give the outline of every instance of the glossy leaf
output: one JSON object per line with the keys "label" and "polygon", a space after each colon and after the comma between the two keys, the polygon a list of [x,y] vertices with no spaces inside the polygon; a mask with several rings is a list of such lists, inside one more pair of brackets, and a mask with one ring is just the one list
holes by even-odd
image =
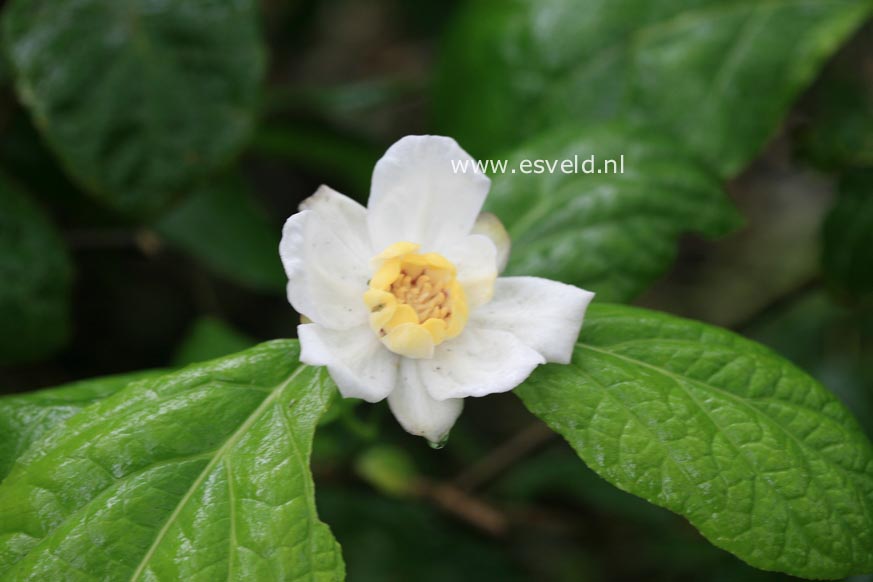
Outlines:
{"label": "glossy leaf", "polygon": [[845,407],[813,379],[762,346],[716,328],[662,314],[622,306],[595,306],[589,314],[572,365],[544,367],[517,391],[528,408],[566,438],[589,467],[620,488],[683,515],[711,541],[757,567],[809,578],[837,578],[873,569],[873,448]]}
{"label": "glossy leaf", "polygon": [[59,387],[26,393],[0,397],[0,481],[6,476],[17,458],[51,429],[57,426],[87,406],[114,394],[135,380],[157,375],[161,371],[145,371],[80,381]]}
{"label": "glossy leaf", "polygon": [[[508,269],[509,274],[539,275],[577,285],[596,292],[601,300],[625,301],[634,297],[668,268],[675,256],[678,238],[683,232],[694,231],[713,237],[727,232],[739,223],[738,215],[724,193],[717,178],[700,167],[696,160],[664,136],[618,124],[583,130],[570,128],[551,133],[510,154],[510,168],[520,169],[521,160],[543,159],[556,161],[579,158],[580,173],[526,174],[514,172],[494,176],[487,207],[503,221],[512,239],[512,252]],[[596,169],[601,169],[602,160],[624,158],[624,174],[581,173],[582,164],[590,155],[596,155]]]}
{"label": "glossy leaf", "polygon": [[243,145],[253,125],[265,60],[258,28],[256,1],[218,2],[199,0],[180,2],[155,2],[148,0],[16,0],[4,12],[4,42],[13,66],[17,93],[30,110],[37,125],[69,171],[83,187],[107,203],[126,212],[154,212],[175,195],[231,157]]}
{"label": "glossy leaf", "polygon": [[870,256],[873,251],[873,169],[853,171],[841,179],[838,198],[824,222],[822,263],[823,269],[831,284],[841,293],[858,298],[873,296],[873,261]]}
{"label": "glossy leaf", "polygon": [[234,176],[223,180],[216,180],[199,187],[184,201],[160,219],[155,225],[156,231],[174,247],[183,251],[215,273],[249,288],[260,291],[283,292],[287,281],[277,251],[282,226],[270,220],[267,213],[247,189],[241,178]]}
{"label": "glossy leaf", "polygon": [[19,460],[0,489],[0,577],[11,580],[26,579],[57,580],[82,578],[140,580],[340,580],[344,569],[337,543],[316,515],[309,461],[314,428],[335,388],[322,369],[300,365],[296,341],[274,341],[239,354],[152,379],[140,380],[69,419],[62,429],[53,431]]}
{"label": "glossy leaf", "polygon": [[0,175],[0,333],[0,365],[38,360],[51,354],[65,343],[70,333],[70,289],[72,282],[72,266],[63,241],[41,208]]}
{"label": "glossy leaf", "polygon": [[551,127],[606,119],[639,117],[660,124],[690,146],[723,175],[731,175],[745,166],[777,129],[790,104],[813,79],[821,65],[863,21],[870,11],[869,3],[852,0],[821,2],[817,0],[669,0],[657,2],[646,0],[481,0],[472,2],[457,23],[446,45],[436,97],[437,116],[444,131],[458,138],[474,155],[485,156]]}

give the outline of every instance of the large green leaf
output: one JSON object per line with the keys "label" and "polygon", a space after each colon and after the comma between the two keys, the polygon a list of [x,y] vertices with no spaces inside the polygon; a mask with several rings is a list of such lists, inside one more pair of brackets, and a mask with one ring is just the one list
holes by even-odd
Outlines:
{"label": "large green leaf", "polygon": [[861,298],[873,296],[873,261],[870,256],[873,251],[873,169],[852,171],[841,178],[838,198],[826,219],[823,228],[823,245],[822,262],[823,269],[830,282],[840,293]]}
{"label": "large green leaf", "polygon": [[230,176],[225,179],[213,181],[198,188],[184,201],[155,223],[155,230],[173,246],[187,253],[213,271],[230,280],[255,290],[273,292],[284,291],[287,281],[277,251],[282,226],[273,223],[239,176]]}
{"label": "large green leaf", "polygon": [[844,402],[853,413],[869,437],[873,437],[873,309],[857,309],[837,304],[825,290],[816,288],[744,329],[744,335],[770,347],[821,381]]}
{"label": "large green leaf", "polygon": [[16,0],[6,7],[4,17],[4,42],[13,67],[17,91],[68,170],[82,185],[108,203],[126,212],[151,212],[233,155],[243,144],[253,125],[265,60],[258,28],[258,3],[253,0],[226,2],[195,0],[156,3],[148,0]]}
{"label": "large green leaf", "polygon": [[[578,285],[597,292],[600,299],[622,301],[631,299],[668,268],[676,254],[677,240],[682,232],[695,231],[710,236],[722,235],[738,224],[738,215],[725,196],[717,177],[704,170],[691,155],[684,152],[671,140],[657,133],[612,124],[584,130],[567,128],[543,136],[509,155],[511,172],[495,176],[487,207],[504,222],[512,238],[513,248],[508,272],[512,274],[539,275]],[[625,158],[623,174],[601,173],[557,173],[525,174],[514,171],[522,160],[572,160],[577,154],[581,162],[593,154],[598,168],[603,160]]]}
{"label": "large green leaf", "polygon": [[86,380],[55,388],[42,390],[24,394],[0,397],[0,471],[0,481],[8,474],[15,461],[31,444],[39,439],[49,430],[72,416],[90,404],[103,399],[117,392],[135,380],[159,374],[159,371],[146,371]]}
{"label": "large green leaf", "polygon": [[773,133],[793,100],[812,80],[822,63],[869,14],[870,3],[856,0],[623,0],[477,0],[463,13],[447,43],[437,87],[436,112],[443,128],[478,155],[488,154],[549,127],[608,118],[638,116],[663,125],[695,149],[725,176],[740,170]]}
{"label": "large green leaf", "polygon": [[309,461],[314,428],[335,388],[323,369],[300,365],[297,341],[273,341],[229,357],[156,378],[140,380],[75,415],[22,456],[0,488],[0,577],[11,580],[123,579],[132,580],[339,580],[344,569],[337,543],[316,515]]}
{"label": "large green leaf", "polygon": [[40,207],[0,175],[0,364],[5,364],[36,360],[49,355],[65,343],[70,333],[69,297],[72,278],[72,267],[62,239]]}
{"label": "large green leaf", "polygon": [[757,567],[812,578],[836,578],[873,569],[873,448],[843,405],[814,380],[766,348],[725,331],[683,319],[629,307],[596,305],[589,314],[572,365],[544,367],[517,391],[528,408],[566,438],[590,467],[620,488],[683,515],[712,542]]}

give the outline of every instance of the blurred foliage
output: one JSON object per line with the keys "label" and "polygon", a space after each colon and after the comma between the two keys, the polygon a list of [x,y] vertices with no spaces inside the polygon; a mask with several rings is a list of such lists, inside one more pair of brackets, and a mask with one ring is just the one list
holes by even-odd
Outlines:
{"label": "blurred foliage", "polygon": [[635,119],[664,128],[695,151],[721,175],[728,177],[742,169],[778,127],[782,117],[799,92],[813,80],[822,62],[863,22],[870,10],[868,3],[849,0],[830,2],[732,1],[634,0],[619,2],[580,2],[576,0],[494,0],[471,2],[451,34],[438,86],[437,109],[442,127],[468,145],[475,155],[488,155],[555,125],[564,125],[569,121],[586,125],[602,119]]}
{"label": "blurred foliage", "polygon": [[168,200],[238,152],[253,125],[265,61],[258,28],[258,4],[253,0],[234,2],[191,1],[180,3],[155,3],[144,0],[86,0],[12,2],[3,15],[3,36],[13,68],[17,93],[33,114],[35,122],[72,176],[86,189],[123,212],[151,214],[163,207]]}
{"label": "blurred foliage", "polygon": [[826,169],[839,172],[847,167],[865,167],[873,165],[873,60],[873,27],[867,25],[847,46],[828,68],[807,99],[811,115],[808,121],[799,131],[799,151],[812,162]]}
{"label": "blurred foliage", "polygon": [[403,581],[442,582],[446,580],[508,582],[526,579],[513,563],[513,559],[497,544],[457,527],[430,507],[422,504],[399,501],[367,492],[356,492],[325,487],[319,489],[318,498],[321,516],[330,525],[342,547],[350,581]]}
{"label": "blurred foliage", "polygon": [[286,279],[277,252],[281,228],[277,220],[272,220],[256,199],[251,196],[241,177],[232,176],[201,186],[189,194],[187,198],[154,224],[155,231],[170,245],[186,252],[209,269],[230,280],[258,291],[281,292],[285,289]]}
{"label": "blurred foliage", "polygon": [[845,174],[840,182],[838,199],[824,222],[823,233],[823,269],[825,275],[838,293],[863,300],[865,298],[873,305],[873,235],[873,167]]}
{"label": "blurred foliage", "polygon": [[[646,304],[735,328],[773,348],[831,388],[873,436],[873,327],[871,293],[871,28],[866,27],[826,64],[870,12],[869,2],[511,0],[438,1],[346,0],[153,2],[149,0],[13,0],[2,8],[5,62],[0,85],[0,386],[9,393],[62,384],[58,389],[0,397],[0,475],[30,444],[139,376],[105,374],[184,365],[233,353],[261,340],[292,336],[299,317],[288,307],[277,251],[281,222],[323,182],[364,203],[374,160],[401,134],[448,133],[475,155],[559,159],[570,155],[625,156],[626,175],[494,175],[490,208],[504,220],[515,240],[510,272],[548,276],[590,287],[603,299],[628,301],[643,293]],[[517,441],[532,419],[513,396],[470,402],[445,451],[425,455],[423,445],[398,431],[386,409],[333,398],[313,444],[319,509],[343,547],[350,580],[782,580],[785,576],[755,570],[706,542],[685,520],[614,487],[584,466],[566,444]],[[448,488],[466,500],[487,505],[509,523],[504,535],[488,534],[463,512],[440,503],[423,484]],[[487,465],[508,443],[518,452],[508,465],[467,490],[462,477]]]}
{"label": "blurred foliage", "polygon": [[604,159],[633,161],[624,174],[506,174],[496,176],[486,207],[504,222],[514,245],[507,273],[518,275],[539,275],[596,290],[601,301],[627,301],[638,295],[673,262],[679,235],[690,228],[712,237],[725,234],[740,223],[740,218],[726,197],[718,179],[699,164],[694,157],[669,137],[654,131],[642,131],[623,124],[607,124],[583,129],[563,128],[543,136],[510,155],[511,163],[529,159],[573,160],[576,155],[580,164],[592,154],[598,167]]}
{"label": "blurred foliage", "polygon": [[72,269],[67,251],[61,238],[41,208],[4,178],[0,176],[0,282],[0,320],[6,333],[0,334],[0,364],[39,360],[58,348],[68,339],[70,323],[70,292]]}
{"label": "blurred foliage", "polygon": [[177,349],[173,363],[178,366],[182,366],[205,361],[238,352],[253,346],[256,342],[252,339],[239,332],[221,320],[213,317],[206,316],[195,321]]}

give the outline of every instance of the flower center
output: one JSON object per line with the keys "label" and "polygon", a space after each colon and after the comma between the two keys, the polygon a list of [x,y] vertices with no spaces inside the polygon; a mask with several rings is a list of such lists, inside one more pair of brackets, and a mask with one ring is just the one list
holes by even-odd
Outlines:
{"label": "flower center", "polygon": [[442,255],[435,253],[418,254],[419,244],[399,241],[373,258],[374,274],[364,295],[364,301],[370,311],[370,325],[386,347],[397,354],[412,358],[431,358],[435,346],[458,335],[464,327],[468,317],[467,302],[462,288],[456,277],[456,267]]}

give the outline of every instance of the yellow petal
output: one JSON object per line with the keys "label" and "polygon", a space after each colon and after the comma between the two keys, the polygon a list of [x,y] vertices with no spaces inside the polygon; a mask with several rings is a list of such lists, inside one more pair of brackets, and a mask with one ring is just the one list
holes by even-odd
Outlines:
{"label": "yellow petal", "polygon": [[415,359],[423,359],[433,357],[434,347],[433,339],[426,329],[422,326],[415,323],[406,323],[392,329],[382,340],[386,347],[396,354]]}
{"label": "yellow petal", "polygon": [[370,282],[370,287],[377,289],[388,289],[395,280],[400,276],[401,270],[401,261],[392,259],[384,262],[379,268],[373,276]]}
{"label": "yellow petal", "polygon": [[420,245],[409,242],[397,242],[388,247],[380,253],[373,257],[372,261],[375,262],[391,259],[417,251],[420,247]]}
{"label": "yellow petal", "polygon": [[370,311],[369,317],[371,329],[378,333],[394,316],[397,306],[397,301],[394,295],[386,291],[370,288],[364,295],[364,300],[365,304]]}
{"label": "yellow petal", "polygon": [[421,325],[430,335],[435,345],[438,345],[446,339],[447,331],[448,327],[444,319],[430,318]]}

